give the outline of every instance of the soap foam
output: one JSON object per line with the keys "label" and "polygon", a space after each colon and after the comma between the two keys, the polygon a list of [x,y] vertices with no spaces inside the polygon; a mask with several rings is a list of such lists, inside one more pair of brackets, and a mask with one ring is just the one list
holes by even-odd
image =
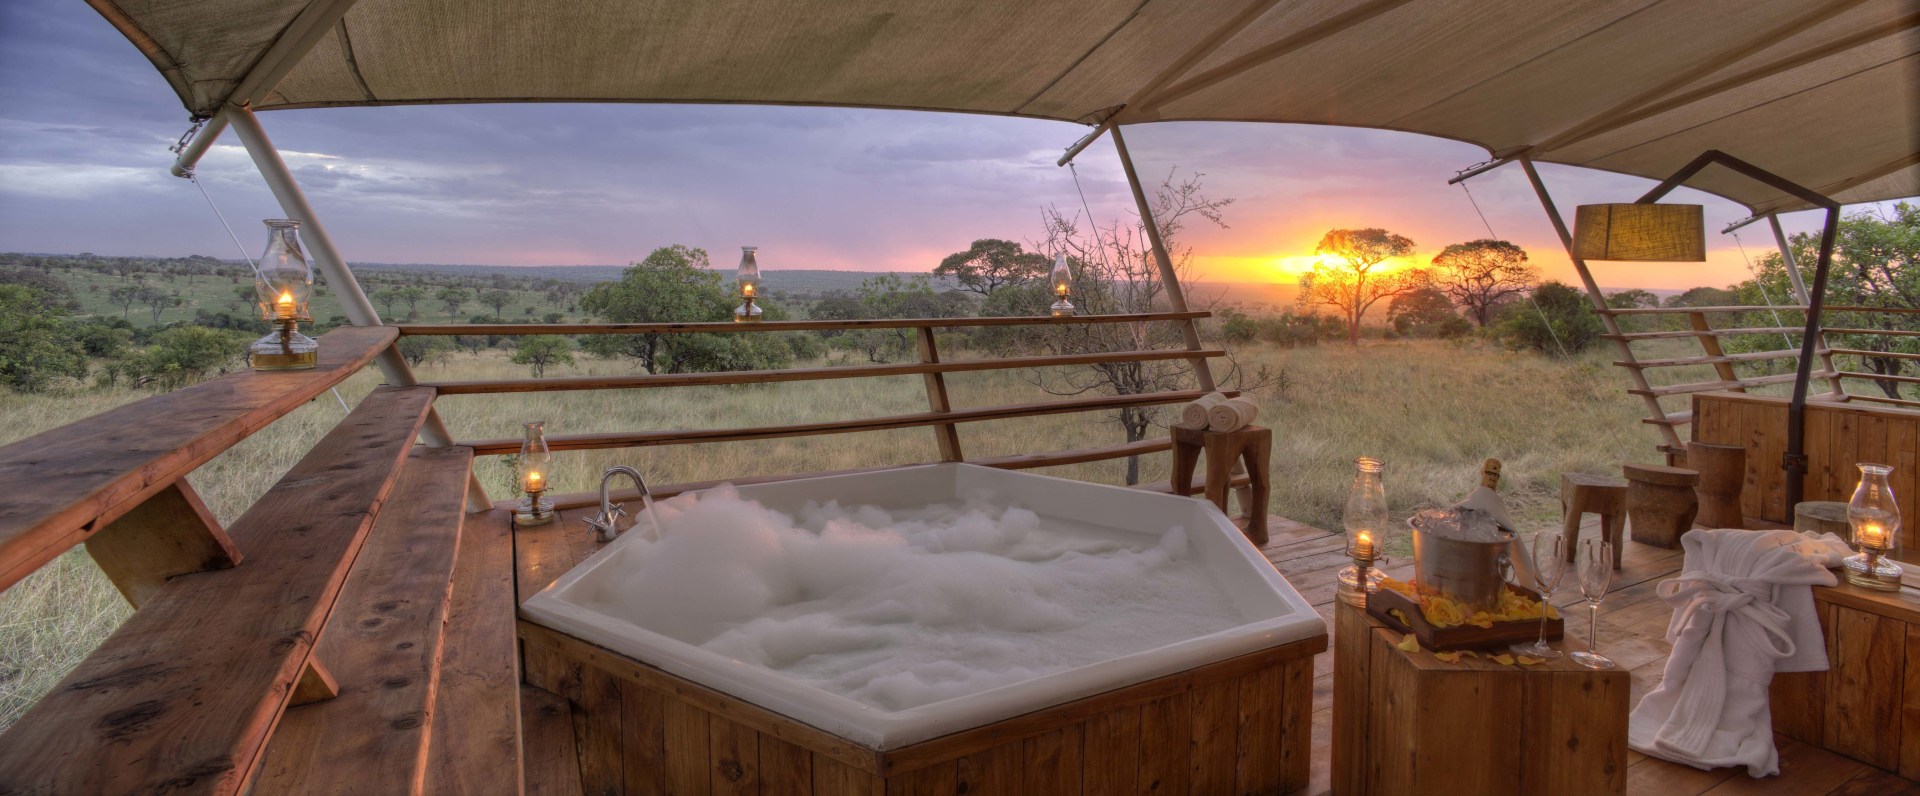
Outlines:
{"label": "soap foam", "polygon": [[615,574],[587,593],[570,595],[583,606],[716,653],[784,673],[790,677],[882,709],[899,710],[989,689],[1236,627],[1245,620],[1190,552],[1184,527],[1169,528],[1157,540],[1041,517],[1026,508],[997,505],[989,495],[970,496],[963,504],[890,511],[868,505],[808,502],[796,515],[771,510],[723,485],[699,495],[685,495],[657,504],[661,538],[631,537],[608,565]]}

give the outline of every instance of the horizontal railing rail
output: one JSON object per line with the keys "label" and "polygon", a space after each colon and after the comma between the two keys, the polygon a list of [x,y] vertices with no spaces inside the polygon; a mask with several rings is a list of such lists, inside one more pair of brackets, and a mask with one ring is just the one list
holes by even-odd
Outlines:
{"label": "horizontal railing rail", "polygon": [[1080,354],[1035,356],[925,363],[899,363],[806,368],[683,373],[434,382],[424,383],[437,389],[441,395],[451,395],[731,385],[913,375],[1181,359],[1225,356],[1225,350],[1156,349]]}
{"label": "horizontal railing rail", "polygon": [[[715,429],[559,435],[546,437],[552,451],[608,449],[742,441],[872,431],[983,421],[1186,402],[1207,394],[1200,390],[1183,390],[1010,405],[790,425]],[[519,438],[497,438],[456,442],[456,446],[471,447],[477,455],[517,454],[523,441]],[[1238,392],[1223,391],[1230,396]]]}
{"label": "horizontal railing rail", "polygon": [[496,324],[401,324],[396,327],[403,336],[489,335],[493,336],[718,333],[799,331],[854,331],[868,329],[994,327],[999,326],[1051,326],[1193,320],[1211,317],[1208,311],[1121,314],[1064,316],[978,316],[943,318],[766,321],[748,323],[722,322],[650,323]]}

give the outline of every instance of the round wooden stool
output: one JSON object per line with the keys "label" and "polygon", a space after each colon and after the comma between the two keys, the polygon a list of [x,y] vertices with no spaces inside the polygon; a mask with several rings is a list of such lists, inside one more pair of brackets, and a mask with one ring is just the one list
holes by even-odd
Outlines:
{"label": "round wooden stool", "polygon": [[1699,474],[1699,482],[1696,488],[1699,504],[1697,523],[1706,528],[1743,528],[1745,520],[1741,510],[1740,499],[1745,479],[1745,448],[1741,446],[1696,442],[1687,442],[1687,465]]}
{"label": "round wooden stool", "polygon": [[1694,489],[1701,478],[1694,470],[1657,465],[1629,464],[1622,467],[1627,483],[1626,510],[1630,519],[1631,537],[1636,542],[1667,548],[1675,547],[1682,535],[1691,529],[1699,505]]}
{"label": "round wooden stool", "polygon": [[1794,515],[1794,530],[1804,532],[1809,531],[1817,533],[1833,533],[1850,542],[1851,530],[1847,517],[1848,503],[1833,501],[1803,501],[1795,506]]}
{"label": "round wooden stool", "polygon": [[1589,513],[1600,515],[1602,537],[1614,547],[1614,568],[1619,570],[1624,551],[1622,536],[1626,518],[1627,483],[1621,479],[1610,476],[1581,473],[1564,473],[1561,477],[1561,489],[1560,496],[1564,515],[1563,536],[1567,541],[1566,557],[1571,562],[1575,557],[1582,515]]}

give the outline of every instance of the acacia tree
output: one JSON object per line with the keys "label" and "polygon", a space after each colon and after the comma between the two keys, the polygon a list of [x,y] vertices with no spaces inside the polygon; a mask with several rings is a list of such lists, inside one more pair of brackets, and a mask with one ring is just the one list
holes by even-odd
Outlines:
{"label": "acacia tree", "polygon": [[453,286],[441,288],[435,295],[436,300],[440,301],[448,314],[449,322],[457,322],[457,318],[460,308],[472,297],[466,289]]}
{"label": "acacia tree", "polygon": [[1432,259],[1434,284],[1467,312],[1476,325],[1484,329],[1492,319],[1499,305],[1508,298],[1525,294],[1539,279],[1538,270],[1531,265],[1524,249],[1506,240],[1479,239],[1448,246]]}
{"label": "acacia tree", "polygon": [[[111,304],[121,307],[123,311],[123,320],[128,318],[132,306],[143,302],[142,293],[144,286],[136,284],[114,286],[108,290],[108,298]],[[253,291],[250,287],[247,292],[251,296]]]}
{"label": "acacia tree", "polygon": [[[1105,227],[1081,226],[1080,219],[1050,207],[1045,210],[1046,239],[1034,249],[1067,252],[1073,275],[1072,300],[1081,314],[1121,314],[1166,311],[1166,286],[1140,220],[1116,221]],[[1185,360],[1115,362],[1035,371],[1034,378],[1041,388],[1054,395],[1077,395],[1091,392],[1119,396],[1193,388],[1193,366]],[[1032,328],[1007,339],[1007,346],[1039,348],[1055,355],[1185,347],[1178,326],[1163,322],[1052,325]],[[1181,230],[1196,219],[1225,228],[1222,211],[1234,200],[1208,198],[1199,173],[1177,181],[1173,171],[1153,192],[1151,208],[1177,277],[1191,274],[1193,247],[1182,244]],[[1117,409],[1113,416],[1129,443],[1144,439],[1159,417],[1160,407],[1136,406]],[[1260,389],[1274,381],[1264,368],[1249,376],[1230,355],[1227,370],[1217,381],[1222,388],[1249,390]],[[1139,483],[1139,458],[1127,459],[1126,484]],[[1050,300],[1045,285],[1035,284],[1022,289],[1035,291],[1041,307]],[[1190,309],[1208,309],[1204,302],[1195,302]]]}
{"label": "acacia tree", "polygon": [[1025,251],[1020,243],[998,239],[981,239],[973,241],[969,249],[949,255],[932,271],[935,276],[953,279],[961,289],[989,298],[1000,288],[1034,281],[1046,275],[1052,262],[1045,254]]}
{"label": "acacia tree", "polygon": [[417,304],[428,297],[428,293],[424,288],[417,286],[408,286],[395,290],[397,298],[409,307],[409,318],[417,317]]}
{"label": "acacia tree", "polygon": [[556,335],[528,335],[517,339],[511,358],[512,363],[529,365],[533,378],[542,378],[547,367],[559,364],[573,365],[573,344],[567,337]]}
{"label": "acacia tree", "polygon": [[1336,308],[1346,323],[1350,344],[1357,346],[1362,322],[1369,309],[1378,302],[1428,286],[1431,281],[1424,269],[1378,270],[1387,259],[1410,255],[1415,244],[1410,239],[1378,228],[1358,229],[1334,229],[1325,234],[1315,249],[1321,257],[1312,270],[1301,278],[1298,302],[1303,306],[1324,305]]}
{"label": "acacia tree", "polygon": [[492,307],[494,311],[495,320],[503,320],[502,313],[506,305],[512,302],[514,297],[512,293],[503,289],[492,289],[481,294],[480,299],[483,305]]}

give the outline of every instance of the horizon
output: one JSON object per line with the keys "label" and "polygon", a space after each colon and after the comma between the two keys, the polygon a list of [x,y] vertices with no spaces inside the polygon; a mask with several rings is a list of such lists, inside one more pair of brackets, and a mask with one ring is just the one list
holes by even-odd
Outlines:
{"label": "horizon", "polygon": [[[758,245],[767,269],[924,272],[981,237],[1030,243],[1041,235],[1040,212],[1049,205],[1104,225],[1137,217],[1109,137],[1082,152],[1072,170],[1053,166],[1060,151],[1087,131],[1080,125],[997,116],[788,106],[500,104],[286,111],[263,114],[263,122],[344,255],[354,262],[515,267],[632,262],[672,242],[703,248],[725,269],[739,245]],[[1508,166],[1473,179],[1470,195],[1445,180],[1486,155],[1478,146],[1418,135],[1368,129],[1248,123],[1187,122],[1132,125],[1126,131],[1147,188],[1169,174],[1203,173],[1209,196],[1231,199],[1224,230],[1191,218],[1180,241],[1193,248],[1196,279],[1291,286],[1328,229],[1381,227],[1414,239],[1420,265],[1448,244],[1493,236],[1525,247],[1545,278],[1575,284],[1577,276],[1518,167]],[[31,119],[0,115],[0,250],[166,257],[241,255],[192,183],[166,174],[187,114],[147,60],[96,13],[81,4],[32,0],[0,7],[0,94],[8,107],[42,109]],[[1692,267],[1596,263],[1597,281],[1665,291],[1747,280],[1749,263],[1776,249],[1764,224],[1731,236],[1709,234],[1709,262]],[[203,160],[198,176],[252,257],[262,242],[254,220],[284,215],[230,132]],[[1652,181],[1587,169],[1539,165],[1562,211],[1582,203],[1631,200]],[[1713,231],[1747,214],[1732,202],[1682,188],[1675,200],[1703,203]],[[1789,233],[1812,230],[1819,214],[1804,211],[1781,217]]]}

